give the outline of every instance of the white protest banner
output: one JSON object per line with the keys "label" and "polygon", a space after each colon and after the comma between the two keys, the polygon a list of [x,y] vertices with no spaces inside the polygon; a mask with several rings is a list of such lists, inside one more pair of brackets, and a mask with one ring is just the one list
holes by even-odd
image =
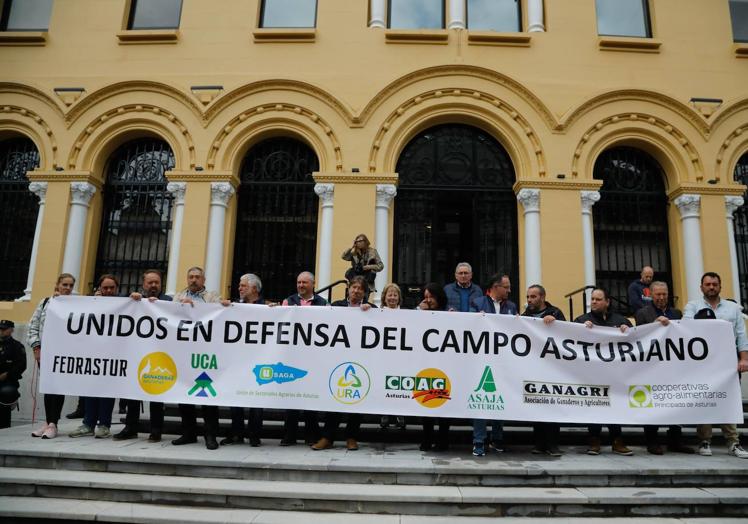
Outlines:
{"label": "white protest banner", "polygon": [[559,422],[642,424],[734,423],[742,421],[741,398],[737,376],[735,344],[730,324],[717,320],[674,321],[667,328],[655,323],[622,333],[618,330],[556,321],[548,326],[538,319],[485,314],[316,307],[272,307],[250,305],[184,304],[101,297],[57,297],[49,303],[43,336],[40,385],[43,392],[88,396],[128,398],[166,402],[405,415]]}

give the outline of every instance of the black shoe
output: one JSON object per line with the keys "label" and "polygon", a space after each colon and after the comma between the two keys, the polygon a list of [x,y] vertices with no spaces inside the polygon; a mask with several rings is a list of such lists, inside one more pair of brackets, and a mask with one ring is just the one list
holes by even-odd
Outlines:
{"label": "black shoe", "polygon": [[126,426],[121,430],[122,431],[112,436],[113,440],[117,441],[130,439],[137,438],[138,434],[136,429]]}
{"label": "black shoe", "polygon": [[422,442],[419,447],[420,451],[427,452],[425,451],[430,451],[432,447],[432,443],[431,442],[425,441],[426,442]]}
{"label": "black shoe", "polygon": [[439,442],[434,446],[434,450],[439,452],[443,452],[448,450],[449,448],[449,443],[447,442]]}
{"label": "black shoe", "polygon": [[[242,437],[232,436],[228,436],[220,441],[220,446],[239,444],[243,443],[244,439]],[[206,437],[206,442],[207,444],[208,437]]]}
{"label": "black shoe", "polygon": [[295,438],[284,437],[280,442],[279,445],[284,447],[291,446],[295,446],[297,443]]}
{"label": "black shoe", "polygon": [[261,439],[257,437],[249,437],[249,443],[251,447],[257,447],[261,446]]}
{"label": "black shoe", "polygon": [[176,446],[190,444],[195,443],[197,442],[197,438],[193,435],[183,435],[178,438],[172,441],[171,443]]}
{"label": "black shoe", "polygon": [[205,435],[205,445],[208,450],[214,450],[218,449],[219,445],[217,441],[215,436],[211,435]]}
{"label": "black shoe", "polygon": [[152,431],[148,438],[148,442],[152,443],[156,443],[160,442],[162,438],[161,433],[160,431],[156,432],[157,431]]}
{"label": "black shoe", "polygon": [[80,419],[84,417],[84,412],[81,410],[76,409],[76,410],[66,415],[67,420],[68,419]]}

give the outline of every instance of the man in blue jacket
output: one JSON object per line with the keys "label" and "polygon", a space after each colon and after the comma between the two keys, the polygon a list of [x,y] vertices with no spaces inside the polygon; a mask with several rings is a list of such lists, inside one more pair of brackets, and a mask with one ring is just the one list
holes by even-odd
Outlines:
{"label": "man in blue jacket", "polygon": [[447,296],[447,309],[451,311],[456,311],[467,312],[472,310],[471,305],[473,301],[479,299],[483,294],[481,288],[472,282],[473,273],[471,265],[466,262],[460,262],[455,269],[455,282],[445,285],[444,290]]}

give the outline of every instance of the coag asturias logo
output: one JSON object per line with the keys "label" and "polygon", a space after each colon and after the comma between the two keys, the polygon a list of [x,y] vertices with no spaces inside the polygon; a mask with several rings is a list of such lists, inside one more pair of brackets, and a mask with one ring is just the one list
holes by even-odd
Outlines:
{"label": "coag asturias logo", "polygon": [[154,352],[146,355],[142,358],[138,368],[138,380],[141,387],[146,393],[154,395],[162,394],[169,390],[176,382],[177,378],[177,368],[175,363],[171,357],[165,352]]}
{"label": "coag asturias logo", "polygon": [[297,380],[305,377],[308,373],[307,371],[284,365],[283,363],[279,362],[275,364],[258,365],[253,368],[253,372],[259,385],[263,385],[275,382],[280,384]]}
{"label": "coag asturias logo", "polygon": [[629,407],[634,408],[653,408],[652,389],[650,385],[630,385],[628,390],[629,402]]}
{"label": "coag asturias logo", "polygon": [[[442,370],[434,368],[427,368],[417,373],[416,376],[399,376],[397,375],[387,376],[385,380],[385,388],[389,391],[406,391],[411,393],[406,398],[410,398],[414,399],[422,406],[429,408],[436,408],[441,406],[450,399],[451,385],[449,378]],[[387,398],[403,398],[403,396],[387,392]]]}
{"label": "coag asturias logo", "polygon": [[344,362],[335,367],[331,373],[329,379],[329,389],[332,396],[336,401],[350,405],[359,403],[368,395],[370,388],[370,377],[368,371],[360,364],[353,362]]}

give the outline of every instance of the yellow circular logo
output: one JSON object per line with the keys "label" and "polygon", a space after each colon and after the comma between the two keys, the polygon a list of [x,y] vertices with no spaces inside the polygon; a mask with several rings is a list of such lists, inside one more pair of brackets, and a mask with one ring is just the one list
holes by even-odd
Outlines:
{"label": "yellow circular logo", "polygon": [[451,386],[449,378],[442,370],[434,368],[427,368],[419,372],[414,379],[413,398],[424,407],[431,408],[436,408],[441,406],[450,399]]}
{"label": "yellow circular logo", "polygon": [[176,383],[177,377],[177,369],[174,361],[167,353],[161,352],[153,352],[144,356],[139,365],[138,372],[138,380],[141,387],[145,392],[154,395],[158,395],[166,392]]}

